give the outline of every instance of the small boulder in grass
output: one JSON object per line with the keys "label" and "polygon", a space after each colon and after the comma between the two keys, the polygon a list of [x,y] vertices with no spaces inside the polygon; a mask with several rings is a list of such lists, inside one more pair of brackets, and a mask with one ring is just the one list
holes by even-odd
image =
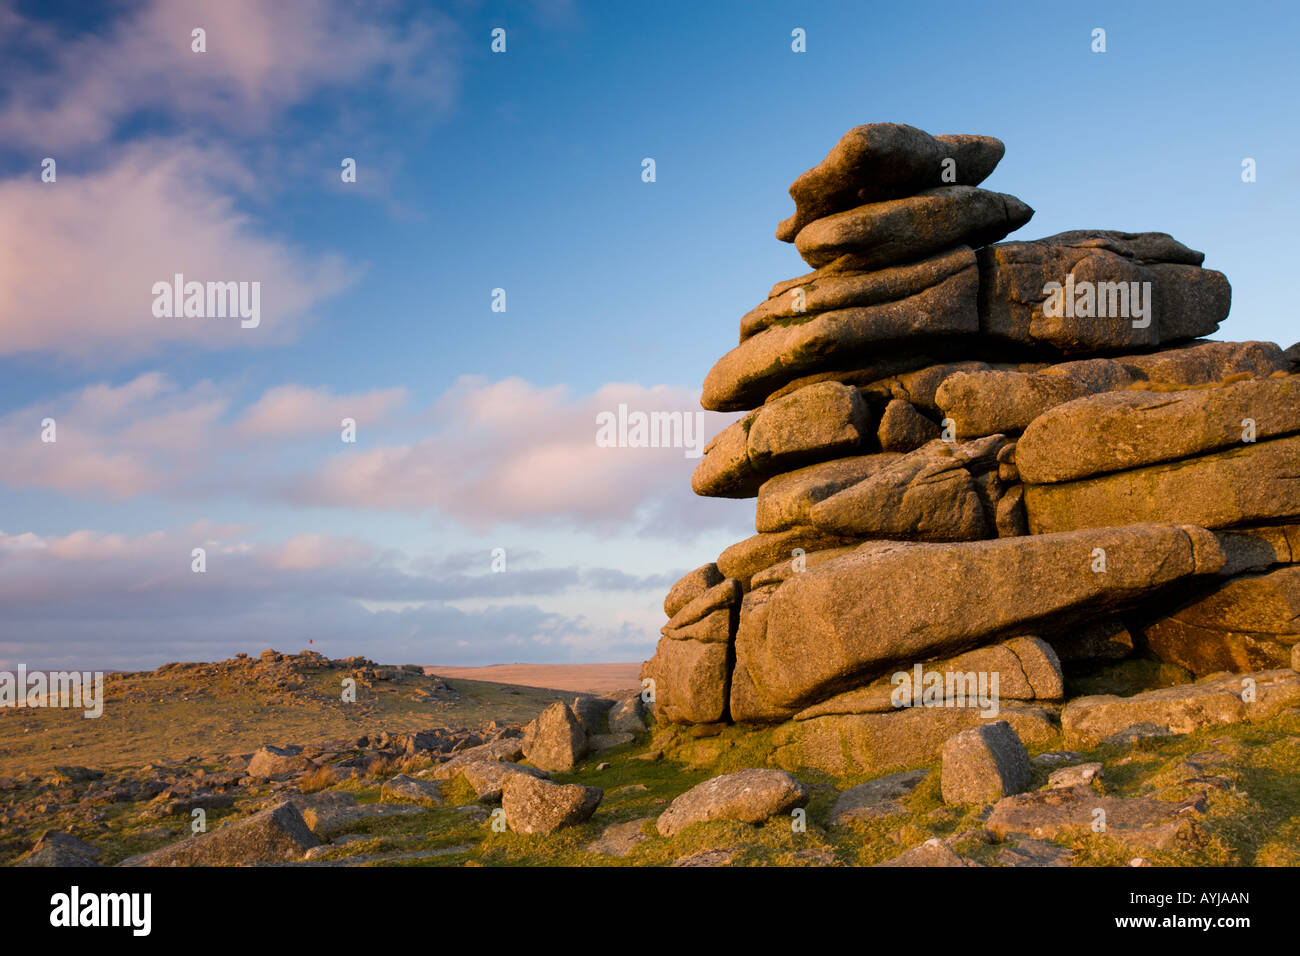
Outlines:
{"label": "small boulder in grass", "polygon": [[504,780],[511,775],[522,774],[543,780],[550,775],[546,772],[527,765],[498,761],[480,761],[463,766],[461,773],[466,782],[472,787],[478,800],[482,802],[496,802],[501,800]]}
{"label": "small boulder in grass", "polygon": [[1030,784],[1031,770],[1028,754],[1015,731],[1006,721],[1001,720],[964,731],[948,739],[942,749],[941,790],[944,802],[950,804],[991,803],[1005,796],[1024,792]]}
{"label": "small boulder in grass", "polygon": [[1054,789],[1065,788],[1090,784],[1095,780],[1101,777],[1103,773],[1103,765],[1099,762],[1091,762],[1071,766],[1063,767],[1053,771],[1048,777],[1047,788]]}
{"label": "small boulder in grass", "polygon": [[977,867],[981,865],[958,854],[946,840],[934,837],[916,847],[890,859],[874,865],[878,867]]}
{"label": "small boulder in grass", "polygon": [[124,866],[224,866],[274,862],[292,862],[301,860],[306,852],[321,843],[292,803],[286,801],[239,820],[219,827],[206,833],[189,837],[156,850],[129,858],[118,865]]}
{"label": "small boulder in grass", "polygon": [[510,774],[502,783],[502,807],[507,825],[517,834],[547,834],[562,828],[577,825],[590,818],[603,798],[603,790],[578,784],[560,785],[524,774]]}
{"label": "small boulder in grass", "polygon": [[266,745],[254,753],[248,764],[247,773],[249,777],[262,780],[283,776],[300,774],[315,769],[317,765],[304,755],[302,747],[292,745],[285,747]]}
{"label": "small boulder in grass", "polygon": [[716,820],[734,820],[758,825],[772,817],[806,805],[810,795],[806,787],[786,771],[773,769],[748,769],[707,780],[678,796],[658,819],[655,827],[662,836],[671,837],[691,824]]}
{"label": "small boulder in grass", "polygon": [[93,867],[101,865],[95,861],[100,854],[99,850],[70,833],[47,830],[41,836],[28,854],[14,865],[21,867]]}
{"label": "small boulder in grass", "polygon": [[441,785],[439,781],[415,778],[404,774],[398,774],[385,782],[381,787],[380,798],[382,802],[411,801],[428,805],[438,805],[442,804]]}

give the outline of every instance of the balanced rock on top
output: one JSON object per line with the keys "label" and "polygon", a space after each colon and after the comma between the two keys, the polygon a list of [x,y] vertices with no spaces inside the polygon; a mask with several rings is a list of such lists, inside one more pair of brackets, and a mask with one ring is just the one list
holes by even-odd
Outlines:
{"label": "balanced rock on top", "polygon": [[797,205],[796,213],[779,225],[776,235],[781,241],[792,242],[807,223],[862,204],[896,198],[948,183],[974,186],[986,179],[1004,155],[1005,146],[993,137],[966,135],[934,136],[904,124],[880,123],[856,127],[845,134],[820,164],[801,175],[788,190]]}

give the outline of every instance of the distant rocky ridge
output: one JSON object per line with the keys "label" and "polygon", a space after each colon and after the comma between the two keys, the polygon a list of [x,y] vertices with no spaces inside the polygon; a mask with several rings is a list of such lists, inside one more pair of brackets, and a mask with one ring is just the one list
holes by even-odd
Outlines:
{"label": "distant rocky ridge", "polygon": [[705,376],[704,408],[746,413],[710,441],[691,481],[700,496],[756,497],[756,533],[682,578],[667,594],[663,638],[641,677],[653,679],[657,720],[682,724],[778,724],[773,764],[841,772],[873,771],[899,754],[895,739],[927,740],[909,759],[932,760],[946,737],[985,721],[978,708],[945,698],[903,710],[891,701],[895,674],[922,671],[999,675],[1000,716],[1030,739],[1056,731],[1069,668],[1135,655],[1153,656],[1202,677],[1221,671],[1260,672],[1289,665],[1300,621],[1300,346],[1204,340],[1227,318],[1232,290],[1224,274],[1203,267],[1204,255],[1163,233],[1075,230],[1032,241],[999,241],[1029,221],[1033,210],[1014,197],[978,188],[1004,154],[1001,142],[984,136],[939,136],[898,124],[874,124],[849,130],[825,159],[791,185],[797,212],[777,230],[816,271],[780,283],[740,321],[740,342]]}

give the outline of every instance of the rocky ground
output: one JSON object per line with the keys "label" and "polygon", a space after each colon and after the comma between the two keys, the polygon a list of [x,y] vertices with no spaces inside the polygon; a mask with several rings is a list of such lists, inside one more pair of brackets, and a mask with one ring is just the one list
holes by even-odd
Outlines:
{"label": "rocky ground", "polygon": [[[43,750],[44,731],[17,769],[7,755],[0,783],[0,863],[23,865],[874,865],[1061,866],[1076,865],[1300,865],[1300,674],[1288,669],[1193,679],[1167,664],[1132,659],[1069,676],[1070,703],[1054,713],[1050,733],[1023,742],[1007,722],[993,721],[930,743],[937,758],[861,776],[772,767],[779,729],[740,725],[659,725],[636,691],[525,703],[534,719],[492,719],[462,687],[404,669],[270,652],[263,659],[181,666],[117,678],[103,722],[116,710],[150,713],[165,696],[189,719],[165,725],[152,716],[153,739],[131,741],[131,747],[173,753],[147,762],[89,761],[86,749]],[[361,673],[357,719],[372,721],[398,698],[435,696],[446,719],[350,734],[308,733],[295,714],[322,713],[340,674]],[[212,720],[223,701],[215,686],[237,675],[242,693],[264,700],[256,748],[181,755],[191,727]],[[17,711],[1,720],[9,753],[15,722],[53,713]],[[484,699],[519,701],[523,691],[467,689]]]}

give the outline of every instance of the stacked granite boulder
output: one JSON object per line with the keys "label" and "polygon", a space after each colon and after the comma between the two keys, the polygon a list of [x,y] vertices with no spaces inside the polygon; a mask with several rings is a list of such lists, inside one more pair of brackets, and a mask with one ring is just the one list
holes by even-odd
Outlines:
{"label": "stacked granite boulder", "polygon": [[691,481],[698,495],[757,498],[755,534],[679,580],[664,601],[669,623],[642,676],[654,679],[658,719],[672,723],[779,723],[773,763],[846,772],[931,758],[946,737],[985,720],[976,706],[953,706],[953,687],[924,676],[998,674],[999,712],[1029,742],[1054,735],[1064,689],[1062,666],[1148,653],[1201,674],[1287,666],[1300,629],[1300,357],[1271,343],[1206,341],[1228,314],[1231,290],[1224,274],[1202,268],[1203,256],[1165,234],[1075,230],[1038,240],[1000,242],[1033,215],[1020,199],[978,187],[1004,155],[1002,142],[983,136],[933,136],[907,125],[876,124],[854,128],[790,189],[797,211],[777,231],[816,271],[780,283],[741,320],[739,345],[720,359],[704,380],[704,408],[746,413],[709,442]]}

